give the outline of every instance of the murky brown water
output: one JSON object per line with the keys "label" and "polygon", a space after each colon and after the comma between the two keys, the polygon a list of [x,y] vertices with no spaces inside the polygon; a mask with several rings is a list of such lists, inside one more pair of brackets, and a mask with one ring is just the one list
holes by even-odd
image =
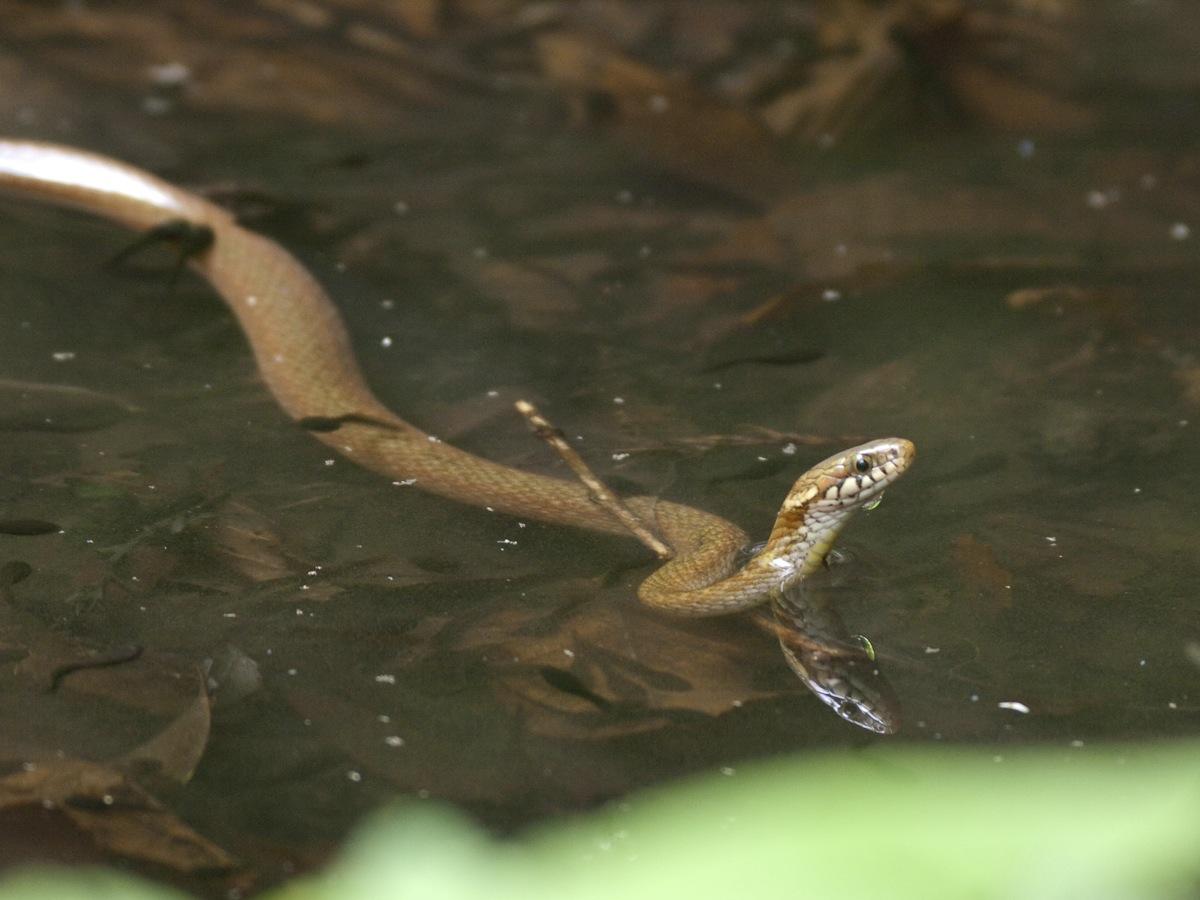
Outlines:
{"label": "murky brown water", "polygon": [[[869,634],[906,709],[901,742],[1089,742],[1195,733],[1199,722],[1196,429],[1200,427],[1200,320],[1195,316],[1200,158],[1168,114],[1194,103],[1195,80],[1152,54],[1183,39],[1163,25],[1181,6],[1138,12],[1139,54],[1118,37],[1135,13],[1108,3],[1071,50],[1086,61],[1122,48],[1127,80],[1087,65],[1076,92],[1100,124],[1072,132],[947,128],[797,154],[772,201],[629,149],[640,134],[573,126],[556,100],[519,87],[481,99],[465,91],[371,125],[316,124],[188,107],[133,112],[139,92],[113,86],[39,104],[6,99],[3,130],[107,151],[194,186],[221,186],[249,221],[307,262],[344,310],[372,385],[400,414],[449,441],[508,464],[556,472],[557,464],[510,409],[514,397],[535,398],[615,486],[701,505],[763,535],[788,485],[810,463],[856,438],[900,434],[918,443],[919,466],[842,539],[851,559],[822,584],[853,630]],[[118,760],[176,723],[176,741],[139,757],[161,770],[149,788],[191,827],[269,876],[324,855],[363,813],[397,794],[450,799],[502,828],[602,801],[641,785],[774,754],[879,741],[835,718],[796,683],[770,639],[744,621],[677,622],[637,607],[634,587],[650,568],[639,545],[451,505],[355,469],[288,424],[260,385],[237,327],[205,285],[189,278],[169,292],[159,275],[99,268],[129,236],[68,213],[4,204],[1,518],[52,521],[63,533],[0,536],[0,562],[27,562],[31,572],[8,587],[4,653],[19,669],[0,683],[4,759]],[[136,661],[66,675],[48,692],[56,665],[133,645],[145,648]]]}

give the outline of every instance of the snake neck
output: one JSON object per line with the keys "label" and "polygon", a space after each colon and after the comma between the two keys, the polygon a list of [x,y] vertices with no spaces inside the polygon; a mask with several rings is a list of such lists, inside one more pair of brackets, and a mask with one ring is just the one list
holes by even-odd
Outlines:
{"label": "snake neck", "polygon": [[799,582],[821,568],[835,541],[854,510],[840,509],[826,513],[812,508],[798,521],[785,509],[777,521],[771,537],[761,551],[747,562],[747,568],[776,573],[778,588],[784,589]]}

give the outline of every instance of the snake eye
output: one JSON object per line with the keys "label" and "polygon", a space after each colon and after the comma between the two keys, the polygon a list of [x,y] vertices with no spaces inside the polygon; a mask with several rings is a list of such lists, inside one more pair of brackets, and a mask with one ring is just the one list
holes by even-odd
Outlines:
{"label": "snake eye", "polygon": [[871,464],[867,458],[861,454],[855,457],[854,468],[860,473],[867,473],[871,468]]}

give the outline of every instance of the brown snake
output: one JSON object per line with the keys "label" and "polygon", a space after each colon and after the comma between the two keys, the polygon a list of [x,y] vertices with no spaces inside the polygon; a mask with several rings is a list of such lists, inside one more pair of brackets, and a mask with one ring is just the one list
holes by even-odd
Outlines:
{"label": "brown snake", "polygon": [[[347,331],[333,302],[300,262],[274,241],[240,227],[229,211],[127,164],[73,148],[24,140],[0,140],[0,189],[36,200],[78,208],[143,232],[176,220],[211,229],[213,242],[189,262],[230,306],[251,346],[262,378],[284,412],[295,421],[334,421],[336,428],[313,435],[352,461],[395,480],[412,480],[420,489],[461,502],[548,522],[619,534],[629,533],[615,517],[592,501],[583,484],[519,470],[483,459],[441,442],[396,416],[373,395],[359,370]],[[910,441],[890,437],[845,450],[816,465],[798,479],[785,499],[765,547],[739,569],[735,558],[750,540],[739,527],[720,517],[695,508],[650,497],[629,497],[626,505],[665,539],[676,555],[643,581],[637,595],[646,605],[678,615],[703,616],[731,613],[764,603],[786,586],[794,586],[819,566],[850,513],[876,497],[908,468],[916,452]]]}

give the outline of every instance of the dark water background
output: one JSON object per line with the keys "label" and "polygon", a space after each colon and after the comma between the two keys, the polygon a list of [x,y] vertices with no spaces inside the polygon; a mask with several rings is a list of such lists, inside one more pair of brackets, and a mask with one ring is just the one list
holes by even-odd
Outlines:
{"label": "dark water background", "polygon": [[[1195,12],[1182,3],[1092,4],[1067,49],[1079,63],[1075,88],[1096,122],[1074,132],[927,126],[795,155],[774,201],[765,204],[651,161],[602,128],[581,126],[552,98],[518,89],[405,108],[378,128],[193,108],[185,98],[142,108],[150,89],[80,84],[44,105],[9,95],[0,110],[5,132],[85,146],[149,167],[178,183],[223,189],[251,225],[286,245],[314,271],[344,311],[371,384],[390,406],[423,428],[493,460],[553,473],[559,466],[510,410],[514,397],[536,399],[614,485],[710,508],[763,536],[788,485],[806,466],[855,439],[900,434],[919,445],[919,465],[842,538],[851,561],[823,580],[853,630],[869,634],[905,707],[900,735],[880,740],[837,720],[794,680],[771,641],[744,621],[676,622],[637,607],[635,585],[651,568],[639,545],[459,507],[357,470],[287,422],[259,383],[238,328],[207,286],[190,277],[168,291],[158,273],[100,269],[129,236],[70,213],[6,201],[0,230],[3,378],[24,383],[0,391],[0,518],[50,520],[62,534],[0,537],[0,558],[33,567],[8,598],[26,617],[26,644],[61,637],[100,651],[135,643],[147,649],[121,682],[43,692],[14,677],[3,686],[4,757],[112,759],[151,737],[188,705],[189,689],[163,702],[138,700],[145,685],[222,660],[253,660],[261,677],[219,684],[194,778],[159,794],[191,826],[266,873],[323,856],[366,811],[397,795],[450,799],[501,830],[591,805],[644,785],[780,753],[901,742],[1080,745],[1196,733],[1200,718],[1197,473],[1200,390],[1200,157],[1196,144]],[[781,433],[753,445],[685,446],[678,439],[746,433],[748,425]],[[11,49],[35,73],[39,71],[29,37]],[[791,447],[791,433],[823,439]]]}

